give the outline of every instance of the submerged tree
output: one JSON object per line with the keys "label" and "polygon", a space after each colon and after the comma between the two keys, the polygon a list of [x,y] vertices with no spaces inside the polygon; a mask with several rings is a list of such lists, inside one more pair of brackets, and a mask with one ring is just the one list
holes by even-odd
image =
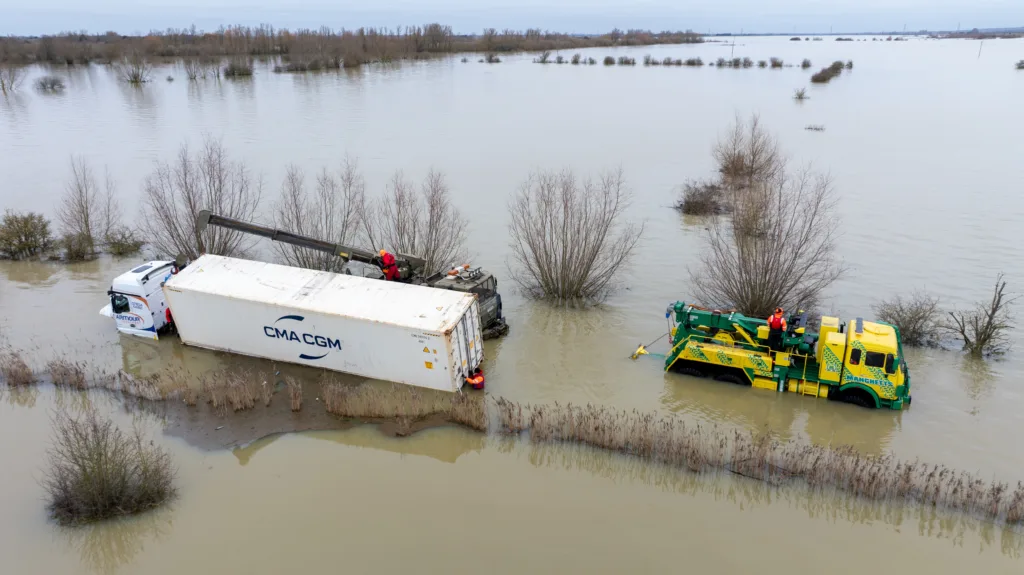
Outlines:
{"label": "submerged tree", "polygon": [[700,265],[690,271],[696,294],[705,304],[737,309],[742,313],[756,317],[767,316],[779,305],[787,309],[809,309],[819,302],[823,291],[846,271],[835,254],[839,226],[831,178],[808,169],[791,172],[775,138],[768,133],[754,115],[748,124],[738,120],[727,136],[714,147],[713,154],[721,173],[722,201],[732,218],[716,218],[709,223],[706,251],[702,254]]}
{"label": "submerged tree", "polygon": [[878,319],[895,326],[899,329],[902,342],[909,345],[932,345],[937,344],[940,324],[939,299],[923,292],[914,292],[908,297],[897,296],[889,300],[883,300],[873,307]]}
{"label": "submerged tree", "polygon": [[254,218],[262,196],[262,178],[253,179],[244,163],[231,161],[220,142],[207,139],[199,152],[193,155],[187,145],[183,144],[174,163],[159,163],[145,181],[142,226],[148,241],[160,253],[171,256],[183,255],[189,259],[194,259],[205,253],[230,256],[242,254],[254,244],[254,238],[241,232],[216,226],[208,226],[201,233],[196,223],[200,210],[208,209],[221,216],[249,221]]}
{"label": "submerged tree", "polygon": [[1012,318],[1010,314],[1010,308],[1017,298],[1006,295],[1006,282],[1003,274],[998,274],[991,299],[987,302],[978,302],[972,310],[956,310],[949,312],[949,319],[945,327],[949,331],[957,335],[963,342],[963,348],[970,354],[977,357],[1005,353],[1009,348],[1011,343],[1008,332],[1012,329]]}
{"label": "submerged tree", "polygon": [[[355,240],[359,232],[360,214],[363,208],[365,184],[354,160],[346,159],[337,175],[324,169],[317,177],[312,191],[308,190],[302,173],[295,165],[288,168],[282,190],[282,194],[276,210],[275,225],[280,229],[334,243],[347,244]],[[344,262],[335,255],[275,241],[274,247],[283,260],[292,266],[339,272]]]}
{"label": "submerged tree", "polygon": [[103,190],[101,190],[90,166],[81,158],[71,158],[71,178],[65,188],[65,192],[57,209],[57,214],[64,236],[64,243],[70,259],[81,259],[90,255],[99,241],[108,241],[114,231],[120,229],[120,213],[116,200],[116,184],[109,174],[105,174]]}
{"label": "submerged tree", "polygon": [[422,181],[418,194],[413,183],[408,181],[400,171],[395,173],[387,187],[385,195],[372,201],[365,202],[361,217],[365,238],[373,249],[387,249],[420,257],[426,261],[424,273],[430,274],[446,270],[465,261],[468,256],[466,245],[466,227],[468,222],[451,200],[449,187],[442,172],[431,170]]}
{"label": "submerged tree", "polygon": [[589,179],[580,182],[571,171],[534,173],[529,176],[509,205],[511,220],[509,231],[511,239],[512,261],[509,266],[512,277],[529,296],[560,301],[583,300],[599,300],[605,297],[618,274],[631,257],[642,235],[645,226],[622,222],[623,216],[629,204],[630,196],[622,172],[618,170],[604,174],[597,182]]}
{"label": "submerged tree", "polygon": [[711,222],[707,236],[707,250],[701,257],[701,264],[690,272],[698,297],[707,304],[735,308],[742,313],[756,317],[769,316],[777,305],[789,309],[809,309],[817,304],[823,291],[844,273],[844,267],[838,262],[835,252],[838,224],[830,178],[804,170],[794,176],[783,175],[759,183],[734,197],[732,221],[721,217]]}

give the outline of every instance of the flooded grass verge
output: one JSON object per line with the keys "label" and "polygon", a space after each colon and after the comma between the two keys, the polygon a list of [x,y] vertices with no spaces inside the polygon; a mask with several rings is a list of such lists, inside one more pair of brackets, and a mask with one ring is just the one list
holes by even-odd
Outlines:
{"label": "flooded grass verge", "polygon": [[[779,486],[791,483],[805,486],[813,492],[835,490],[870,501],[914,504],[964,513],[1007,524],[1024,523],[1024,482],[985,481],[977,474],[919,461],[902,461],[890,455],[866,456],[849,447],[823,446],[775,439],[771,434],[691,424],[655,413],[630,412],[592,405],[524,405],[497,397],[491,411],[483,394],[470,392],[453,394],[395,384],[345,384],[325,372],[313,401],[302,394],[302,382],[289,378],[277,383],[270,373],[240,370],[204,374],[198,388],[188,385],[183,374],[166,374],[162,377],[136,378],[122,371],[115,374],[91,373],[86,365],[58,358],[47,364],[48,377],[36,377],[17,353],[7,352],[0,374],[10,387],[25,389],[26,380],[72,390],[105,389],[148,409],[162,410],[167,434],[185,436],[188,442],[206,447],[232,447],[273,433],[323,429],[340,429],[363,423],[376,424],[386,435],[407,436],[425,428],[455,424],[483,433],[523,436],[532,444],[576,443],[695,473],[724,472]],[[314,403],[323,403],[323,409],[303,409]],[[272,401],[279,391],[288,401]]]}

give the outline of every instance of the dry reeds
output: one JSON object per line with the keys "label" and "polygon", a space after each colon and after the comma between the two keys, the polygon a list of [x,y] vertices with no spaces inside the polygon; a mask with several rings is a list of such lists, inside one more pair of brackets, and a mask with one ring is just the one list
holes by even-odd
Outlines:
{"label": "dry reeds", "polygon": [[891,456],[865,456],[848,447],[841,448],[779,441],[767,434],[688,424],[673,417],[661,417],[653,413],[629,412],[591,405],[581,406],[556,404],[531,406],[500,399],[496,401],[500,431],[516,434],[529,430],[530,441],[535,443],[560,442],[576,443],[613,451],[696,472],[724,471],[775,484],[791,480],[802,480],[813,490],[837,489],[870,500],[900,500],[981,515],[993,519],[1016,523],[1024,519],[1024,483],[1019,483],[1011,494],[1008,484],[996,481],[986,482],[971,473],[953,470],[944,466],[898,460]]}
{"label": "dry reeds", "polygon": [[13,387],[17,387],[29,385],[35,383],[37,380],[31,369],[17,351],[11,350],[0,352],[0,376],[7,385]]}
{"label": "dry reeds", "polygon": [[54,385],[68,387],[78,390],[83,390],[88,388],[84,365],[79,362],[73,362],[64,358],[58,358],[50,361],[47,365],[47,369]]}
{"label": "dry reeds", "polygon": [[240,371],[224,371],[201,379],[200,393],[213,408],[222,412],[229,410],[234,412],[253,409],[256,405],[258,400],[262,400],[265,406],[270,404],[273,388],[264,374],[244,370]]}
{"label": "dry reeds", "polygon": [[[303,392],[302,383],[292,377],[288,377],[286,380],[289,393],[290,405],[291,411],[295,412],[300,411],[302,406]],[[269,398],[266,403],[269,405]]]}

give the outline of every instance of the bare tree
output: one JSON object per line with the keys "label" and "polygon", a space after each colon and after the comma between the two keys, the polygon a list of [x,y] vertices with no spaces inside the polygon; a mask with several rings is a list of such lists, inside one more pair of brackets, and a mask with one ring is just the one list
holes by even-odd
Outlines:
{"label": "bare tree", "polygon": [[237,231],[211,226],[200,232],[196,226],[200,210],[208,209],[219,215],[242,220],[253,220],[262,196],[262,178],[253,179],[244,163],[231,161],[220,142],[207,139],[197,154],[192,155],[187,144],[183,144],[174,163],[159,163],[144,183],[143,228],[148,242],[165,255],[182,255],[192,260],[205,253],[224,255],[241,255],[256,241],[251,237]]}
{"label": "bare tree", "polygon": [[621,222],[631,199],[621,169],[603,174],[597,182],[588,179],[580,183],[571,171],[534,173],[529,176],[509,205],[512,260],[509,265],[511,276],[529,296],[559,301],[582,300],[600,300],[607,295],[615,278],[629,260],[643,233],[644,226]]}
{"label": "bare tree", "polygon": [[183,65],[186,76],[188,80],[193,81],[200,79],[205,79],[207,75],[207,67],[204,62],[197,57],[190,57],[183,60]]}
{"label": "bare tree", "polygon": [[997,277],[992,297],[988,303],[980,302],[971,310],[957,310],[949,312],[949,319],[945,328],[959,336],[963,340],[964,349],[974,356],[980,356],[1005,353],[1009,348],[1011,343],[1008,333],[1012,328],[1012,319],[1009,309],[1018,297],[1008,297],[1005,292],[1006,284],[1004,274],[1000,273]]}
{"label": "bare tree", "polygon": [[465,247],[467,221],[451,201],[449,188],[442,173],[431,170],[424,179],[417,195],[414,185],[406,179],[400,171],[395,173],[387,187],[385,195],[374,201],[365,203],[362,218],[364,234],[373,249],[388,249],[421,257],[426,261],[425,270],[428,274],[449,269],[453,264],[461,264],[469,256]]}
{"label": "bare tree", "polygon": [[785,169],[786,162],[779,148],[777,140],[763,128],[757,115],[753,115],[748,125],[737,116],[735,123],[726,137],[718,142],[713,150],[713,155],[725,185],[734,188],[749,188],[759,181],[767,181],[777,179]]}
{"label": "bare tree", "polygon": [[690,271],[697,295],[708,305],[734,307],[742,313],[757,317],[768,316],[776,306],[795,309],[809,309],[819,302],[821,293],[844,273],[845,269],[837,260],[835,250],[838,221],[831,182],[828,177],[805,170],[790,178],[782,169],[777,177],[767,181],[757,182],[745,192],[736,196],[733,219],[718,218],[711,222],[707,236],[707,251],[702,255],[699,267]]}
{"label": "bare tree", "polygon": [[899,329],[902,342],[909,345],[933,345],[938,342],[939,322],[939,299],[924,292],[916,291],[907,298],[898,296],[890,300],[883,300],[873,307],[878,319],[895,326]]}
{"label": "bare tree", "polygon": [[143,54],[134,50],[131,54],[123,56],[122,58],[113,64],[114,69],[118,76],[121,80],[132,84],[139,85],[150,81],[152,68]]}
{"label": "bare tree", "polygon": [[120,213],[116,198],[116,184],[109,174],[105,173],[104,190],[100,190],[90,167],[83,158],[71,158],[71,180],[66,184],[65,193],[57,210],[57,216],[65,237],[76,237],[84,249],[91,251],[98,241],[105,241],[112,231],[120,225]]}
{"label": "bare tree", "polygon": [[23,75],[22,67],[11,62],[5,62],[0,65],[0,93],[4,94],[16,91],[21,82]]}
{"label": "bare tree", "polygon": [[[317,177],[315,188],[311,193],[307,190],[302,172],[293,165],[288,168],[282,190],[282,194],[276,210],[275,221],[277,227],[299,234],[346,245],[354,240],[359,232],[359,219],[364,201],[365,184],[355,162],[347,158],[343,163],[339,174],[335,175],[324,169]],[[339,272],[343,262],[337,256],[292,245],[275,242],[274,247],[280,255],[290,266]]]}

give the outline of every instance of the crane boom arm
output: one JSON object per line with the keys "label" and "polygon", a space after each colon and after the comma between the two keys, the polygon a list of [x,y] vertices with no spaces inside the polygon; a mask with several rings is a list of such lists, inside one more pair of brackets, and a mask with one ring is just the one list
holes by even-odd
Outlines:
{"label": "crane boom arm", "polygon": [[365,263],[374,263],[375,254],[368,251],[299,235],[294,233],[247,222],[214,214],[208,210],[202,210],[199,214],[197,224],[197,231],[201,233],[209,224],[263,237],[276,241],[331,254],[347,260],[352,260]]}

